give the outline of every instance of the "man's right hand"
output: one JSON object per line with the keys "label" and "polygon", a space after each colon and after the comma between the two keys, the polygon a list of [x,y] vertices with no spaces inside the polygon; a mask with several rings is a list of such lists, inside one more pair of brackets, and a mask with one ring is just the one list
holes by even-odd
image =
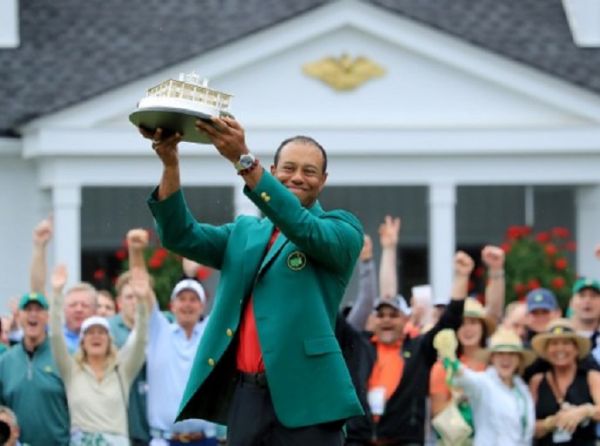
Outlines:
{"label": "man's right hand", "polygon": [[153,131],[138,126],[139,131],[144,138],[152,140],[152,148],[156,153],[163,163],[164,167],[177,167],[179,163],[178,148],[178,144],[183,136],[177,133],[167,137],[163,137],[163,129],[159,128]]}
{"label": "man's right hand", "polygon": [[33,235],[33,241],[35,245],[42,246],[46,246],[50,240],[52,236],[53,231],[53,227],[52,218],[50,217],[43,220],[35,227]]}
{"label": "man's right hand", "polygon": [[149,236],[148,231],[140,228],[135,228],[137,229],[132,229],[128,231],[127,236],[127,244],[130,249],[139,250],[144,250],[148,246]]}
{"label": "man's right hand", "polygon": [[394,247],[398,244],[399,236],[401,225],[401,221],[399,217],[394,218],[390,217],[392,216],[386,215],[384,221],[379,227],[380,245],[384,248]]}

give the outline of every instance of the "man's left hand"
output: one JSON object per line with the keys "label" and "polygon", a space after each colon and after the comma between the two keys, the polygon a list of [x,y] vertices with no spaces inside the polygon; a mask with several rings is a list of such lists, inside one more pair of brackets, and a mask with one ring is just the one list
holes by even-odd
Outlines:
{"label": "man's left hand", "polygon": [[206,134],[222,156],[233,163],[237,163],[241,155],[249,152],[245,140],[245,135],[243,127],[232,117],[213,117],[210,124],[201,120],[196,121],[196,129]]}

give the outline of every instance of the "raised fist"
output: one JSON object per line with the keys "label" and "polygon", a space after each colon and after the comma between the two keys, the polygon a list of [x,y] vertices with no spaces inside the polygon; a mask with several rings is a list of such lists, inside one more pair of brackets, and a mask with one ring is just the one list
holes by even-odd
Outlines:
{"label": "raised fist", "polygon": [[140,228],[135,228],[137,229],[132,229],[128,231],[127,236],[127,241],[128,247],[139,250],[143,250],[148,246],[149,236],[148,231]]}
{"label": "raised fist", "polygon": [[481,256],[482,260],[488,269],[493,270],[499,270],[503,269],[505,260],[505,255],[504,251],[500,248],[492,245],[487,245],[482,249]]}
{"label": "raised fist", "polygon": [[472,258],[468,254],[463,251],[457,251],[454,257],[454,268],[455,274],[462,276],[469,276],[474,268],[474,262]]}
{"label": "raised fist", "polygon": [[386,215],[384,221],[379,227],[380,243],[382,247],[392,247],[398,244],[399,236],[401,225],[401,221],[399,217],[394,218],[390,217],[392,216]]}
{"label": "raised fist", "polygon": [[372,259],[373,257],[373,248],[372,241],[369,235],[364,235],[364,240],[363,247],[361,251],[359,256],[360,260],[361,261],[365,262]]}

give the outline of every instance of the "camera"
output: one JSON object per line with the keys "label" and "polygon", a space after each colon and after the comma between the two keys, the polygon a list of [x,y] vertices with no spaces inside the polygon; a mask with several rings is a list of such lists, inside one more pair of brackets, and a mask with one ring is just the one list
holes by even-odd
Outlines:
{"label": "camera", "polygon": [[11,435],[11,428],[9,424],[7,422],[0,420],[0,445],[5,445],[10,437]]}

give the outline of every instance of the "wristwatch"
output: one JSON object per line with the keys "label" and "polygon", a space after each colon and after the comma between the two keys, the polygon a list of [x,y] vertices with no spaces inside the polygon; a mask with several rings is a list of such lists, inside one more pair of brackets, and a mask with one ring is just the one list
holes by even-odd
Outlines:
{"label": "wristwatch", "polygon": [[239,175],[244,175],[248,173],[252,170],[258,165],[258,159],[254,155],[250,153],[246,153],[241,155],[239,159],[234,165]]}

